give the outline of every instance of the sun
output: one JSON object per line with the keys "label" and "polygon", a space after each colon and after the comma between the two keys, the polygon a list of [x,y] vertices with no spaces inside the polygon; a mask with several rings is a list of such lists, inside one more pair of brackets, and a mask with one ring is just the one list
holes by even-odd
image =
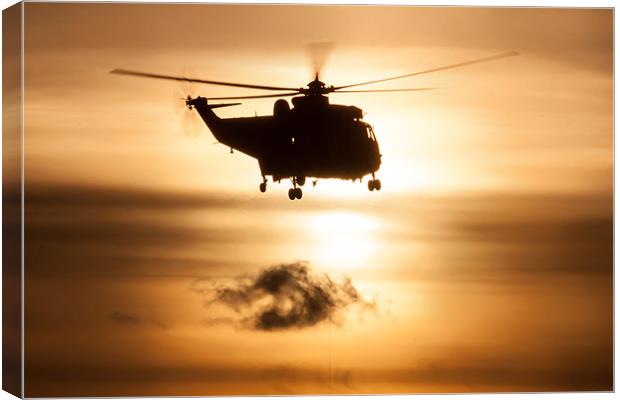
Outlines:
{"label": "sun", "polygon": [[328,212],[309,215],[308,231],[311,249],[312,261],[316,264],[332,268],[345,269],[367,268],[369,263],[376,250],[376,233],[379,224],[376,219],[361,214],[350,212]]}

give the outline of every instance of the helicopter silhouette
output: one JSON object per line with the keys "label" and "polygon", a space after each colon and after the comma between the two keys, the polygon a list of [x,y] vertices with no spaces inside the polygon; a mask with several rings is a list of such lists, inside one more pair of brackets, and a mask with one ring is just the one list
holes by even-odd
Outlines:
{"label": "helicopter silhouette", "polygon": [[[361,180],[369,174],[368,187],[370,191],[381,190],[381,181],[374,176],[381,166],[381,154],[376,136],[371,125],[363,120],[363,109],[350,105],[330,104],[328,95],[332,93],[367,93],[425,91],[434,88],[411,88],[364,90],[351,90],[350,88],[380,83],[499,59],[518,55],[517,51],[500,54],[386,78],[338,86],[328,86],[319,79],[320,66],[315,65],[315,78],[305,87],[298,88],[197,79],[186,76],[175,76],[115,68],[111,73],[139,77],[280,92],[275,94],[217,97],[206,98],[199,96],[192,98],[189,94],[184,100],[187,108],[196,110],[218,142],[243,153],[258,160],[262,181],[259,185],[259,190],[264,193],[267,188],[267,176],[271,176],[273,182],[279,182],[283,179],[290,179],[293,187],[288,190],[289,200],[302,199],[302,190],[307,178],[312,178],[315,186],[318,179],[334,178],[353,181]],[[212,111],[217,108],[233,106],[241,103],[210,104],[208,100],[241,100],[263,98],[279,98],[273,105],[273,115],[236,118],[220,118]],[[285,97],[292,97],[292,109]]]}

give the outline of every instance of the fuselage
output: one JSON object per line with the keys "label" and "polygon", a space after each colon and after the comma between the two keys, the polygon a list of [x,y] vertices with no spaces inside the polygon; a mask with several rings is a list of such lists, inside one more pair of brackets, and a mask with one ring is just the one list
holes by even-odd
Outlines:
{"label": "fuselage", "polygon": [[379,169],[381,158],[377,141],[370,125],[361,120],[362,111],[354,106],[330,105],[325,96],[306,96],[293,99],[293,108],[289,109],[288,104],[285,100],[278,100],[274,107],[274,115],[266,116],[222,119],[216,116],[205,98],[193,99],[190,103],[199,113],[217,140],[223,144],[257,159],[263,176],[271,175],[274,181],[291,177],[302,177],[356,179],[372,174]]}

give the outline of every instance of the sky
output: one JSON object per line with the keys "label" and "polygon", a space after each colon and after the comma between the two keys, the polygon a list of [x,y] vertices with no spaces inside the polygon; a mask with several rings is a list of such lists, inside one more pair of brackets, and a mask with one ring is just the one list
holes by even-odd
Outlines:
{"label": "sky", "polygon": [[[218,5],[187,5],[26,3],[25,8],[25,356],[26,396],[60,396],[387,393],[612,390],[613,128],[612,50],[613,12],[607,9]],[[328,84],[339,85],[387,77],[511,51],[520,56],[381,84],[372,88],[436,87],[426,92],[330,95],[331,103],[359,106],[375,130],[382,152],[381,192],[368,192],[365,183],[329,180],[305,188],[303,201],[288,201],[288,183],[270,184],[267,193],[259,193],[260,174],[256,160],[217,144],[205,126],[197,137],[184,135],[176,83],[110,75],[109,70],[121,68],[230,81],[300,87],[314,78],[306,47],[317,42],[335,43],[320,78]],[[221,117],[269,115],[273,98],[216,110]],[[205,84],[182,89],[205,97],[262,93]]]}

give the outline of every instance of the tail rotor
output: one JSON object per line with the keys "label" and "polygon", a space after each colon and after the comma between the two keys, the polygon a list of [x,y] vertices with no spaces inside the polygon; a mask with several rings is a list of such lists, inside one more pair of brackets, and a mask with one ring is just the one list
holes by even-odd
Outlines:
{"label": "tail rotor", "polygon": [[189,79],[187,80],[177,80],[173,92],[173,105],[175,112],[179,117],[184,134],[192,138],[200,136],[204,130],[204,124],[193,111],[193,107],[190,103],[191,100],[196,97],[194,93],[194,85],[191,81],[191,75],[187,73],[183,75]]}

